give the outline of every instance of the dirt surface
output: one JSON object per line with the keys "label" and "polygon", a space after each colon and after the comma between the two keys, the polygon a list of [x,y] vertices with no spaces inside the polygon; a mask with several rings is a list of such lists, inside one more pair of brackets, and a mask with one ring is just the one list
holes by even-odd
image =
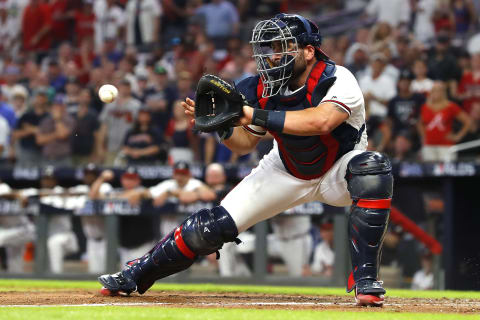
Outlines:
{"label": "dirt surface", "polygon": [[422,299],[392,298],[387,297],[383,308],[359,307],[355,305],[353,295],[337,296],[311,296],[289,295],[253,294],[237,293],[201,293],[195,292],[151,291],[143,295],[133,294],[128,297],[104,297],[98,291],[90,290],[61,290],[63,291],[7,292],[0,292],[0,307],[9,306],[83,305],[89,306],[102,305],[110,305],[174,307],[207,308],[227,307],[232,308],[265,309],[280,309],[297,310],[301,309],[320,310],[371,311],[413,312],[450,313],[480,313],[480,300],[460,299]]}

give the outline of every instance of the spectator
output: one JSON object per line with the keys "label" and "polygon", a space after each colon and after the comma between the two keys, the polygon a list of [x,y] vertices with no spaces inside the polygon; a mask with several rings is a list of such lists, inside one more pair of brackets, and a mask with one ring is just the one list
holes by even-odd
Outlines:
{"label": "spectator", "polygon": [[[418,124],[419,133],[423,141],[422,154],[423,161],[455,161],[456,155],[449,152],[449,147],[458,142],[467,134],[470,124],[470,120],[467,114],[457,105],[447,99],[446,88],[445,83],[440,81],[436,81],[431,91],[427,101],[421,108],[421,118]],[[455,133],[452,129],[453,122],[456,118],[462,125],[461,129]]]}
{"label": "spectator", "polygon": [[81,165],[85,165],[93,161],[98,149],[99,139],[99,132],[100,124],[98,118],[98,114],[90,107],[91,103],[91,95],[89,89],[81,89],[79,96],[79,102],[77,111],[72,115],[75,121],[75,125],[72,132],[72,146],[73,164],[76,166]]}
{"label": "spectator", "polygon": [[[405,131],[410,132],[410,136],[415,137],[417,120],[420,113],[420,109],[423,104],[425,99],[422,95],[413,93],[410,89],[413,76],[409,70],[404,70],[401,74],[397,86],[397,95],[388,102],[388,114],[382,129],[383,134],[382,139],[377,148],[377,151],[382,152],[389,148],[388,144],[395,141],[399,132]],[[415,144],[415,140],[410,142]],[[401,137],[404,138],[405,134]]]}
{"label": "spectator", "polygon": [[356,43],[348,50],[351,50],[351,62],[347,64],[347,68],[352,72],[357,79],[361,79],[363,76],[366,69],[368,65],[368,46],[360,43]]}
{"label": "spectator", "polygon": [[34,95],[33,99],[32,110],[28,111],[24,114],[23,114],[19,120],[17,128],[13,133],[13,139],[17,142],[15,147],[17,164],[23,166],[38,165],[40,160],[42,159],[41,152],[41,146],[36,141],[35,137],[38,131],[38,126],[48,115],[48,108],[49,106],[47,90],[38,90]]}
{"label": "spectator", "polygon": [[420,42],[427,44],[434,40],[435,34],[435,29],[433,23],[433,17],[435,12],[436,6],[436,0],[420,0],[418,1],[412,1],[412,10],[415,14],[415,18],[413,24],[413,30],[415,39]]}
{"label": "spectator", "polygon": [[164,164],[167,160],[167,145],[160,132],[152,123],[150,111],[146,108],[141,108],[138,113],[137,119],[134,126],[126,135],[123,148],[123,154],[126,156],[128,165],[134,165],[147,164],[151,165],[156,164]]}
{"label": "spectator", "polygon": [[67,107],[68,112],[71,113],[75,113],[77,112],[79,107],[81,87],[79,82],[76,78],[71,78],[66,82],[65,89],[65,103]]}
{"label": "spectator", "polygon": [[[471,119],[471,125],[468,132],[462,140],[461,142],[466,142],[480,139],[480,102],[476,102],[472,104],[472,106],[469,115]],[[465,150],[459,152],[459,157],[463,160],[479,160],[478,148],[473,148]]]}
{"label": "spectator", "polygon": [[327,277],[331,277],[333,276],[335,253],[333,250],[334,240],[333,224],[330,222],[326,222],[319,225],[319,230],[322,240],[318,246],[314,250],[313,256],[313,260],[311,264],[311,269],[312,273],[316,274],[320,274]]}
{"label": "spectator", "polygon": [[20,72],[21,72],[20,68],[15,64],[11,63],[7,65],[6,66],[3,74],[5,83],[3,84],[1,89],[4,96],[7,101],[11,100],[12,91],[13,87],[17,84],[21,76]]}
{"label": "spectator", "polygon": [[47,72],[50,86],[54,88],[56,93],[65,93],[65,86],[68,80],[63,71],[60,67],[58,61],[52,59],[49,63],[48,66],[48,70]]}
{"label": "spectator", "polygon": [[429,50],[428,55],[428,77],[434,80],[440,80],[446,82],[448,85],[449,92],[454,93],[457,85],[461,77],[461,71],[458,66],[455,56],[450,45],[450,38],[448,34],[444,32],[442,32],[437,35],[435,47]]}
{"label": "spectator", "polygon": [[8,104],[7,99],[2,93],[2,89],[0,86],[0,116],[2,116],[6,119],[10,129],[12,130],[16,128],[17,120],[17,118],[14,109]]}
{"label": "spectator", "polygon": [[191,2],[184,0],[162,0],[162,6],[163,14],[161,18],[161,27],[163,44],[166,45],[174,38],[181,37],[186,32],[187,24],[185,23],[192,14],[190,7]]}
{"label": "spectator", "polygon": [[39,123],[38,130],[36,134],[36,143],[42,147],[42,159],[46,164],[58,166],[68,166],[72,165],[71,140],[72,131],[75,126],[75,121],[68,113],[62,96],[56,96],[55,100],[52,105],[50,116],[46,117]]}
{"label": "spectator", "polygon": [[[54,274],[62,273],[64,269],[64,258],[69,254],[76,253],[79,249],[78,240],[72,229],[72,225],[71,216],[60,214],[50,216],[48,224],[48,235],[47,244],[50,269]],[[42,169],[40,182],[41,190],[37,190],[36,194],[40,197],[40,202],[44,205],[59,209],[63,209],[65,205],[65,200],[63,196],[65,189],[59,185],[55,175],[55,168],[52,166],[48,166]]]}
{"label": "spectator", "polygon": [[26,52],[30,52],[37,53],[37,63],[45,56],[51,45],[52,39],[52,20],[49,5],[41,0],[31,0],[29,4],[26,7],[23,13],[22,24],[23,48]]}
{"label": "spectator", "polygon": [[181,99],[174,102],[173,115],[166,132],[166,138],[170,140],[171,146],[169,153],[169,157],[173,162],[184,161],[191,163],[195,160],[195,151],[198,152],[197,137],[194,136],[192,129],[192,124],[187,117],[181,104]]}
{"label": "spectator", "polygon": [[99,53],[106,39],[120,39],[123,33],[125,22],[125,15],[124,11],[120,6],[116,5],[115,0],[98,0],[94,2],[95,24],[95,49]]}
{"label": "spectator", "polygon": [[427,77],[427,70],[428,72],[426,61],[422,59],[416,59],[413,65],[413,71],[415,75],[415,79],[411,82],[411,89],[414,93],[418,93],[422,94],[426,97],[432,89],[434,81]]}
{"label": "spectator", "polygon": [[[96,215],[98,216],[82,216],[81,219],[83,232],[86,238],[86,252],[88,263],[88,269],[89,273],[98,274],[106,271],[107,248],[104,221],[104,217]],[[74,194],[82,194],[80,197],[84,204],[90,199],[90,194],[93,194],[93,200],[97,194],[103,197],[114,189],[112,187],[109,183],[97,178],[99,177],[99,170],[92,162],[83,167],[83,184],[78,185],[69,189],[70,192]]]}
{"label": "spectator", "polygon": [[480,53],[471,56],[471,70],[464,73],[459,84],[458,91],[459,98],[463,100],[463,106],[467,113],[471,112],[473,104],[476,103],[480,103]]}
{"label": "spectator", "polygon": [[8,7],[8,3],[0,3],[0,38],[2,40],[0,44],[0,53],[12,54],[15,48],[15,45],[17,41],[18,32],[19,30],[15,24],[15,21],[9,16]]}
{"label": "spectator", "polygon": [[158,42],[160,33],[159,31],[161,8],[158,0],[129,0],[126,7],[126,24],[127,44],[139,48],[140,52],[150,52],[153,48],[154,44]]}
{"label": "spectator", "polygon": [[146,94],[146,104],[152,111],[152,117],[161,130],[165,131],[172,115],[172,105],[176,96],[175,90],[168,86],[168,81],[167,70],[161,66],[156,66],[154,69],[154,73],[152,86]]}
{"label": "spectator", "polygon": [[418,151],[417,145],[418,135],[414,134],[409,130],[404,130],[397,133],[393,142],[393,149],[391,153],[391,159],[394,161],[418,161],[417,156],[415,151]]}
{"label": "spectator", "polygon": [[[209,201],[215,200],[216,196],[215,192],[205,184],[199,180],[192,177],[189,163],[182,161],[177,161],[173,167],[173,179],[166,180],[149,189],[149,195],[153,200],[153,204],[156,206],[163,206],[167,200],[178,202],[186,204],[194,202],[198,200]],[[165,236],[173,230],[184,217],[180,216],[177,212],[172,212],[167,214],[162,215],[161,226],[161,235]]]}
{"label": "spectator", "polygon": [[132,96],[131,87],[129,81],[123,80],[118,87],[119,91],[119,95],[116,100],[105,107],[100,115],[101,128],[100,131],[100,146],[99,144],[100,157],[104,159],[104,164],[109,165],[113,164],[124,142],[126,134],[132,127],[141,106],[140,102]]}
{"label": "spectator", "polygon": [[69,22],[71,18],[71,14],[68,11],[68,4],[69,0],[49,0],[49,7],[51,18],[52,47],[57,48],[61,43],[70,39],[72,35],[70,33]]}
{"label": "spectator", "polygon": [[195,94],[193,90],[192,91],[193,86],[192,75],[190,72],[186,71],[182,71],[178,73],[177,80],[177,93],[176,95],[178,100],[185,100],[187,97],[193,99]]}
{"label": "spectator", "polygon": [[[25,252],[25,244],[35,239],[35,227],[32,222],[30,222],[27,216],[21,215],[15,216],[11,215],[11,216],[2,215],[0,218],[0,247],[6,248],[7,258],[7,271],[11,273],[18,273],[24,272],[24,261],[23,256]],[[0,181],[0,198],[9,198],[13,196],[10,186]],[[0,136],[2,131],[0,128]]]}
{"label": "spectator", "polygon": [[203,16],[205,24],[205,30],[208,37],[214,41],[217,48],[225,48],[228,39],[238,34],[239,28],[239,16],[236,8],[231,2],[224,0],[212,0],[212,3],[204,4],[196,9],[196,14]]}
{"label": "spectator", "polygon": [[472,0],[452,0],[450,4],[454,16],[455,26],[455,32],[456,36],[462,40],[467,36],[470,31],[472,26],[476,24],[477,15]]}
{"label": "spectator", "polygon": [[388,112],[387,104],[389,100],[393,98],[396,93],[395,84],[389,76],[384,73],[387,61],[385,56],[381,53],[376,53],[370,58],[372,71],[371,75],[366,75],[360,79],[359,83],[364,95],[365,103],[367,110],[367,115],[368,119],[367,128],[369,128],[369,136],[373,138],[373,133],[377,130],[380,124],[386,116]]}
{"label": "spectator", "polygon": [[83,0],[81,8],[74,12],[75,30],[76,43],[78,47],[85,39],[94,39],[95,33],[95,15],[93,10],[94,0]]}
{"label": "spectator", "polygon": [[370,0],[370,1],[366,9],[367,15],[373,16],[377,18],[377,22],[386,22],[395,28],[409,25],[410,17],[410,12],[411,10],[409,1],[399,0],[392,0],[388,1],[378,0]]}
{"label": "spectator", "polygon": [[431,252],[424,252],[421,257],[421,262],[422,268],[415,273],[413,277],[411,289],[414,290],[429,290],[433,289],[434,285],[433,264],[433,257]]}
{"label": "spectator", "polygon": [[7,163],[7,160],[9,155],[9,151],[10,141],[9,143],[10,135],[10,129],[7,121],[4,117],[0,115],[0,165],[3,165]]}
{"label": "spectator", "polygon": [[10,102],[14,110],[17,119],[20,119],[22,115],[26,112],[27,112],[27,103],[29,96],[27,89],[23,86],[19,84],[13,87],[11,91],[11,97]]}
{"label": "spectator", "polygon": [[[120,246],[119,251],[121,264],[124,264],[131,260],[141,256],[153,247],[155,241],[158,237],[158,217],[151,215],[141,215],[139,216],[121,216],[119,219],[119,242]],[[121,188],[104,194],[100,192],[101,186],[106,182],[113,180],[114,176],[113,172],[109,170],[103,171],[92,186],[90,194],[91,199],[122,199],[127,200],[132,205],[138,205],[138,201],[147,191],[141,184],[141,179],[134,167],[128,167],[120,177]]]}

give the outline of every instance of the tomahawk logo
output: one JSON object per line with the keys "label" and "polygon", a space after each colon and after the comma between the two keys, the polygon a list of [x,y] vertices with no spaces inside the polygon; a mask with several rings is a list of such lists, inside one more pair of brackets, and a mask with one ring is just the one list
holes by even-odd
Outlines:
{"label": "tomahawk logo", "polygon": [[204,227],[204,232],[210,232],[210,230],[206,227]]}

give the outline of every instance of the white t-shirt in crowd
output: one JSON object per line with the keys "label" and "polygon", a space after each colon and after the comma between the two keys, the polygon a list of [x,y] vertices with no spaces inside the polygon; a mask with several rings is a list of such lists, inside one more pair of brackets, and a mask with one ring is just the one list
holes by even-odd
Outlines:
{"label": "white t-shirt in crowd", "polygon": [[4,152],[0,152],[0,159],[4,158],[8,155],[9,144],[10,128],[7,121],[4,117],[0,115],[0,146],[2,146]]}
{"label": "white t-shirt in crowd", "polygon": [[313,259],[311,266],[312,272],[316,273],[320,273],[324,271],[328,266],[333,266],[334,262],[334,256],[335,256],[334,252],[327,243],[326,241],[322,241],[315,249]]}
{"label": "white t-shirt in crowd", "polygon": [[418,271],[414,274],[414,275],[411,288],[414,290],[426,290],[433,289],[434,280],[433,273],[426,274],[424,270],[423,269]]}
{"label": "white t-shirt in crowd", "polygon": [[397,27],[401,23],[408,23],[410,19],[410,13],[411,9],[410,6],[409,1],[401,0],[371,0],[366,9],[367,13],[372,16],[376,16],[378,22],[386,22],[390,24],[393,28]]}
{"label": "white t-shirt in crowd", "polygon": [[425,94],[425,95],[429,93],[433,87],[434,81],[428,78],[426,78],[422,80],[413,80],[410,87],[411,91],[415,93]]}
{"label": "white t-shirt in crowd", "polygon": [[162,182],[161,182],[155,186],[151,187],[149,190],[153,198],[157,197],[163,193],[165,192],[178,190],[189,191],[193,191],[197,189],[203,185],[203,182],[197,179],[193,178],[191,178],[183,188],[179,188],[177,181],[174,179],[169,179]]}
{"label": "white t-shirt in crowd", "polygon": [[419,42],[425,43],[431,40],[435,37],[435,31],[433,23],[433,17],[436,7],[436,0],[421,0],[417,2],[417,9],[413,28],[415,37]]}
{"label": "white t-shirt in crowd", "polygon": [[[393,98],[396,94],[396,86],[394,81],[389,76],[383,73],[375,79],[368,75],[364,76],[360,81],[360,86],[364,94],[369,92],[381,100],[388,101]],[[388,110],[387,105],[380,102],[376,100],[371,100],[370,103],[369,115],[378,117],[383,118],[387,115]]]}

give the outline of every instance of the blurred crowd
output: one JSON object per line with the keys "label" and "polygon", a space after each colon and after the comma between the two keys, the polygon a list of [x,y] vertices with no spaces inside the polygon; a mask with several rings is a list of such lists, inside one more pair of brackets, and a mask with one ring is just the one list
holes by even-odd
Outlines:
{"label": "blurred crowd", "polygon": [[[90,162],[112,166],[173,163],[180,160],[199,163],[251,161],[254,165],[271,146],[271,137],[266,139],[252,155],[240,158],[218,143],[214,135],[194,132],[178,101],[194,96],[196,82],[203,73],[212,73],[233,82],[255,74],[256,68],[248,42],[254,22],[282,11],[300,13],[318,23],[323,33],[323,50],[338,64],[347,66],[357,78],[364,93],[368,119],[369,148],[388,153],[396,160],[453,161],[459,156],[448,149],[454,144],[479,139],[480,109],[480,57],[479,0],[357,0],[353,1],[221,0],[0,0],[0,165],[82,165]],[[118,100],[104,105],[97,96],[98,88],[107,82],[119,88]],[[475,153],[466,151],[459,155],[471,159],[476,157]]]}

